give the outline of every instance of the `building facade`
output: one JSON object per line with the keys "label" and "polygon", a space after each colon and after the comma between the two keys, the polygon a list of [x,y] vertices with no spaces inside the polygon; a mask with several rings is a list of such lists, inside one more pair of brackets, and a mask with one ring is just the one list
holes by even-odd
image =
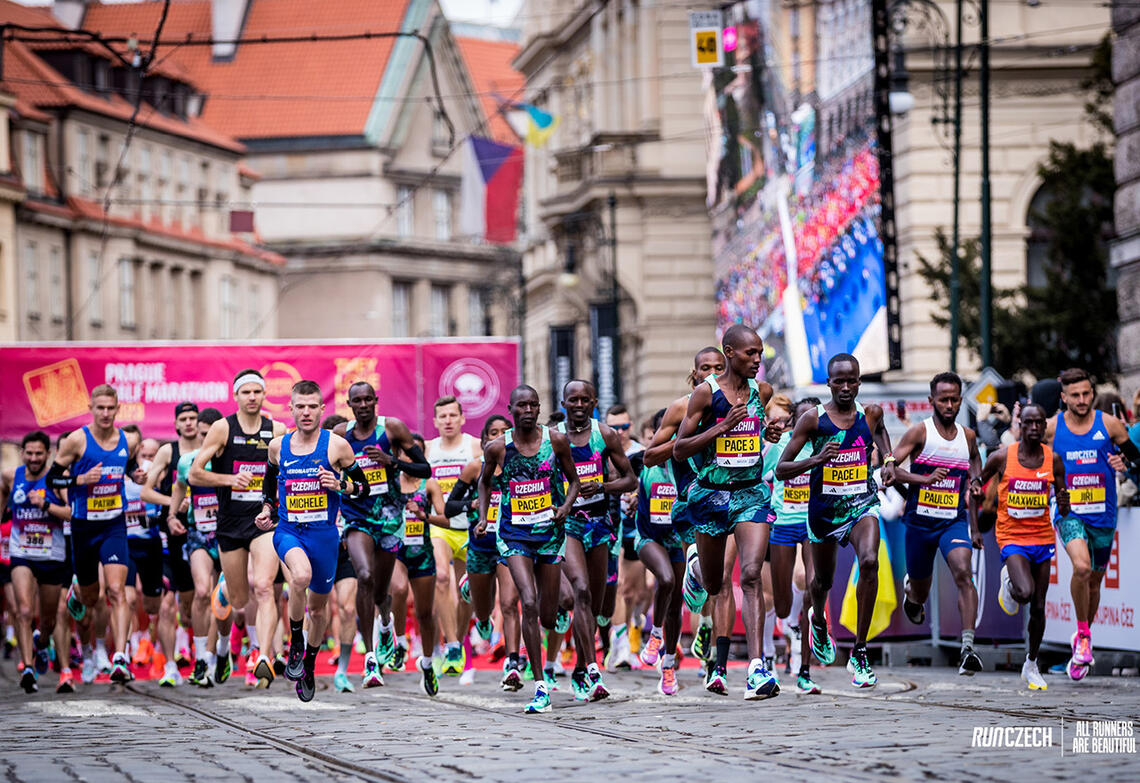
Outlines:
{"label": "building facade", "polygon": [[1117,238],[1111,249],[1111,262],[1118,274],[1118,304],[1121,322],[1118,353],[1121,365],[1121,390],[1127,404],[1140,387],[1140,8],[1132,2],[1113,3],[1112,19],[1116,37],[1113,53],[1113,78],[1116,85],[1114,123],[1117,138],[1116,169],[1117,191],[1115,195],[1115,227]]}

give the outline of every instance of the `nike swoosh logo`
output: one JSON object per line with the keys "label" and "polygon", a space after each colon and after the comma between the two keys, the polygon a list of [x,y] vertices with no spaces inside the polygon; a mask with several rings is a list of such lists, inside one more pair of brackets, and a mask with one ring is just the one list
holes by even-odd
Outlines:
{"label": "nike swoosh logo", "polygon": [[1036,475],[1038,479],[1039,478],[1046,478],[1050,477],[1051,473],[1049,472],[1045,472],[1037,471]]}
{"label": "nike swoosh logo", "polygon": [[300,461],[299,459],[293,459],[295,460],[290,460],[284,461],[283,465],[287,467],[292,465]]}
{"label": "nike swoosh logo", "polygon": [[961,539],[954,539],[953,538],[952,543],[961,543],[968,544],[971,542]]}

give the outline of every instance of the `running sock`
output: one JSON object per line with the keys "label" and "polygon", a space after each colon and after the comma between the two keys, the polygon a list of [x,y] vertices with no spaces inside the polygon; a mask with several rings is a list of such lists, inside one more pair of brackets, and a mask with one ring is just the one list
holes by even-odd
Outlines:
{"label": "running sock", "polygon": [[95,645],[96,651],[101,653],[106,654],[106,643],[104,639],[101,638],[96,640]]}
{"label": "running sock", "polygon": [[973,648],[974,644],[975,634],[975,630],[963,630],[961,634],[961,643],[963,648]]}
{"label": "running sock", "polygon": [[431,658],[421,655],[418,660],[418,664],[421,670],[425,670],[429,669],[432,665]]}
{"label": "running sock", "polygon": [[1078,621],[1077,626],[1078,634],[1081,636],[1087,637],[1091,636],[1088,622],[1082,622]]}
{"label": "running sock", "polygon": [[395,637],[396,645],[406,648],[408,647],[406,637],[405,635],[399,635]]}
{"label": "running sock", "polygon": [[255,648],[260,650],[260,645],[258,639],[258,635],[256,626],[252,624],[247,624],[247,634],[249,638],[251,648]]}
{"label": "running sock", "polygon": [[299,645],[303,643],[303,619],[299,620],[294,620],[290,618],[289,622],[290,630],[290,645]]}
{"label": "running sock", "polygon": [[304,662],[305,668],[310,671],[314,669],[319,648],[311,645],[306,645],[305,649]]}
{"label": "running sock", "polygon": [[51,638],[50,635],[40,633],[34,640],[36,649],[39,650],[47,649],[51,642]]}
{"label": "running sock", "polygon": [[792,589],[792,598],[791,607],[788,616],[789,624],[798,626],[800,622],[800,616],[802,612],[803,604],[804,591],[800,589],[793,584]]}
{"label": "running sock", "polygon": [[230,647],[230,643],[228,635],[224,636],[219,634],[215,647],[217,656],[222,657],[228,656],[231,652]]}
{"label": "running sock", "polygon": [[587,672],[592,675],[600,675],[600,668],[596,662],[592,662],[587,665]]}
{"label": "running sock", "polygon": [[348,667],[352,652],[352,644],[342,644],[339,655],[337,673],[347,674]]}
{"label": "running sock", "polygon": [[675,668],[675,654],[668,653],[663,655],[661,659],[662,663],[662,668]]}
{"label": "running sock", "polygon": [[716,639],[716,655],[715,664],[717,668],[726,668],[728,659],[731,641],[729,637],[725,636],[718,636]]}
{"label": "running sock", "polygon": [[508,665],[512,668],[519,668],[521,664],[518,653],[508,653]]}
{"label": "running sock", "polygon": [[450,642],[446,644],[446,650],[449,654],[453,650],[457,649],[461,649],[462,646],[460,642]]}
{"label": "running sock", "polygon": [[392,630],[393,623],[392,616],[389,614],[389,618],[386,622],[382,620],[378,620],[378,626],[380,631],[385,632]]}
{"label": "running sock", "polygon": [[712,627],[713,623],[713,619],[711,615],[700,614],[702,615],[698,615],[698,625],[701,627]]}
{"label": "running sock", "polygon": [[172,660],[168,660],[165,665],[164,670],[164,676],[173,676],[177,675],[178,671],[177,663]]}
{"label": "running sock", "polygon": [[810,676],[810,668],[809,664],[805,663],[800,667],[799,673],[798,673],[800,677],[809,678]]}
{"label": "running sock", "polygon": [[600,615],[597,615],[595,619],[596,619],[596,623],[600,628],[604,628],[610,625],[611,618]]}
{"label": "running sock", "polygon": [[762,647],[763,656],[766,658],[775,658],[774,629],[776,622],[776,614],[774,609],[768,609],[765,614]]}
{"label": "running sock", "polygon": [[659,639],[663,638],[663,629],[658,626],[652,626],[650,633],[651,636]]}
{"label": "running sock", "polygon": [[208,636],[195,636],[193,640],[195,659],[198,660],[205,660],[208,656]]}

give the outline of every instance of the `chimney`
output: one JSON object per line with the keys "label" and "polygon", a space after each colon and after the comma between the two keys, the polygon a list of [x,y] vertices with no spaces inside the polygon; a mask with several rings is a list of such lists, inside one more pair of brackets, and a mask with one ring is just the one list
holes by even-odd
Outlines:
{"label": "chimney", "polygon": [[52,12],[61,25],[72,30],[81,28],[86,9],[86,0],[53,0],[52,7]]}
{"label": "chimney", "polygon": [[[212,37],[216,40],[231,40],[240,37],[251,0],[211,0]],[[212,55],[214,60],[231,60],[236,54],[236,45],[229,43],[215,43],[212,48]]]}

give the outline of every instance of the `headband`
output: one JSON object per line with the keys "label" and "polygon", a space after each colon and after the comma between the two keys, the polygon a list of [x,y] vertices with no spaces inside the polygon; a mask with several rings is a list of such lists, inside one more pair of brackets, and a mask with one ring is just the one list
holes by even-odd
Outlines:
{"label": "headband", "polygon": [[260,386],[263,391],[266,389],[264,378],[257,374],[253,373],[247,373],[234,381],[233,390],[235,395],[237,394],[240,387],[248,383],[254,383]]}

